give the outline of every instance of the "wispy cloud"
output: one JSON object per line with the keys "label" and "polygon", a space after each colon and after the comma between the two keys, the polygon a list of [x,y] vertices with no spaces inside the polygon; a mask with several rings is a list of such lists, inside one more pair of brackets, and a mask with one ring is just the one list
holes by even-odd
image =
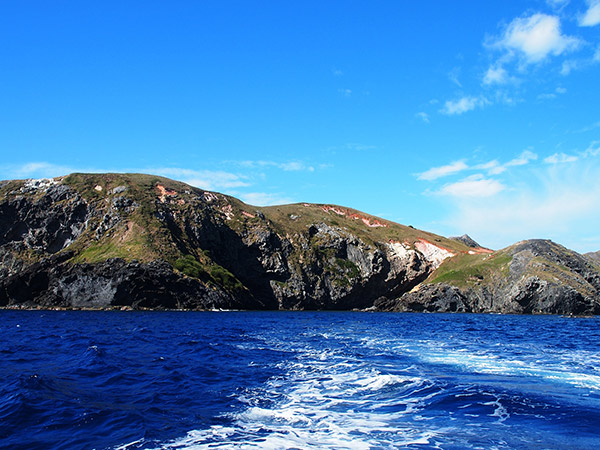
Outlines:
{"label": "wispy cloud", "polygon": [[483,85],[503,84],[507,83],[508,79],[509,79],[507,71],[503,67],[499,65],[491,65],[488,69],[483,78]]}
{"label": "wispy cloud", "polygon": [[231,161],[233,163],[246,168],[274,168],[290,172],[307,171],[311,172],[315,171],[315,167],[300,161],[295,161],[281,162],[265,160],[247,160],[243,161]]}
{"label": "wispy cloud", "polygon": [[560,152],[562,153],[556,153],[545,158],[544,157],[544,162],[548,164],[558,164],[575,162],[579,159],[577,156],[573,155],[568,155],[564,153]]}
{"label": "wispy cloud", "polygon": [[568,59],[563,62],[560,71],[561,75],[566,76],[570,74],[571,72],[581,70],[600,63],[600,44],[595,50],[593,55],[589,55],[576,59]]}
{"label": "wispy cloud", "polygon": [[203,189],[212,190],[219,190],[250,186],[248,179],[242,175],[224,171],[198,170],[174,167],[161,167],[131,168],[116,170],[109,168],[90,168],[72,167],[46,162],[30,162],[20,165],[0,166],[0,174],[7,179],[20,178],[47,178],[65,175],[76,172],[93,173],[118,172],[141,173],[148,173],[173,178]]}
{"label": "wispy cloud", "polygon": [[533,152],[529,150],[524,150],[518,157],[511,160],[504,165],[507,167],[516,166],[520,166],[528,164],[531,161],[538,159],[538,155]]}
{"label": "wispy cloud", "polygon": [[223,171],[200,170],[172,167],[156,167],[141,170],[145,172],[176,179],[199,188],[209,190],[215,190],[237,188],[251,186],[246,177],[234,173]]}
{"label": "wispy cloud", "polygon": [[448,73],[448,77],[450,81],[462,89],[462,85],[459,79],[460,74],[461,70],[459,67],[455,67]]}
{"label": "wispy cloud", "polygon": [[559,96],[557,95],[562,95],[566,93],[568,91],[564,88],[560,87],[557,87],[554,92],[548,92],[540,94],[538,94],[537,99],[540,100],[551,100],[555,99]]}
{"label": "wispy cloud", "polygon": [[349,150],[362,151],[373,150],[377,148],[377,146],[358,143],[348,143],[344,145],[344,149],[345,148]]}
{"label": "wispy cloud", "polygon": [[258,206],[268,206],[286,204],[292,203],[295,201],[284,195],[277,194],[258,192],[251,192],[249,193],[241,193],[237,194],[242,201],[251,205]]}
{"label": "wispy cloud", "polygon": [[360,152],[367,151],[371,151],[377,149],[377,146],[373,145],[354,142],[349,142],[344,144],[330,147],[325,150],[334,153],[340,152],[355,151]]}
{"label": "wispy cloud", "polygon": [[486,163],[480,164],[473,166],[473,169],[486,171],[490,175],[497,175],[503,173],[506,169],[505,165],[501,165],[497,160],[493,160]]}
{"label": "wispy cloud", "polygon": [[562,10],[570,1],[571,0],[546,0],[546,3],[552,8],[558,10]]}
{"label": "wispy cloud", "polygon": [[594,26],[600,24],[600,0],[588,0],[588,9],[584,14],[580,16],[579,21],[579,25],[585,27],[589,27]]}
{"label": "wispy cloud", "polygon": [[427,113],[423,112],[419,112],[415,114],[416,117],[420,119],[424,122],[426,123],[430,123],[429,115]]}
{"label": "wispy cloud", "polygon": [[593,141],[583,153],[582,156],[586,158],[589,157],[595,157],[600,155],[600,141]]}
{"label": "wispy cloud", "polygon": [[94,173],[105,172],[105,170],[100,170],[96,168],[77,168],[70,166],[41,161],[31,162],[22,164],[0,165],[0,176],[5,179],[36,178],[51,178],[65,175],[76,172]]}
{"label": "wispy cloud", "polygon": [[468,169],[467,163],[466,165],[464,161],[456,161],[452,163],[447,165],[432,168],[418,175],[417,178],[421,180],[433,180],[460,172]]}
{"label": "wispy cloud", "polygon": [[493,45],[510,53],[515,52],[526,64],[538,63],[553,55],[560,55],[578,48],[582,42],[577,38],[563,34],[561,30],[560,17],[538,13],[529,16],[516,18],[508,25],[500,38]]}
{"label": "wispy cloud", "polygon": [[591,131],[595,129],[600,128],[600,121],[598,121],[596,122],[591,124],[580,129],[575,132],[579,133],[582,133]]}
{"label": "wispy cloud", "polygon": [[440,112],[447,115],[460,115],[469,111],[479,108],[483,107],[490,103],[485,97],[481,96],[477,97],[471,96],[465,96],[455,100],[449,100],[445,102],[443,107]]}
{"label": "wispy cloud", "polygon": [[454,183],[448,184],[441,188],[438,192],[438,194],[452,196],[457,198],[490,197],[495,195],[504,190],[505,186],[497,180],[485,178],[482,175],[476,174]]}
{"label": "wispy cloud", "polygon": [[538,155],[530,150],[524,150],[520,155],[502,164],[495,159],[487,162],[473,165],[469,165],[463,160],[455,161],[447,165],[440,166],[431,168],[424,172],[417,174],[417,179],[421,180],[432,181],[444,177],[452,175],[469,170],[484,171],[489,175],[498,175],[505,172],[508,168],[512,167],[523,166],[537,159]]}

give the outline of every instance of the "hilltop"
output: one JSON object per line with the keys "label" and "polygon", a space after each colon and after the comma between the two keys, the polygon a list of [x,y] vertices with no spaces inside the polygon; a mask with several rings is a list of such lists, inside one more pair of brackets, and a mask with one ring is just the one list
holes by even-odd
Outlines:
{"label": "hilltop", "polygon": [[0,183],[0,307],[233,309],[362,309],[412,311],[448,311],[597,314],[600,288],[598,268],[593,261],[548,241],[526,241],[496,252],[483,248],[466,236],[453,240],[341,206],[305,203],[258,208],[226,195],[199,189],[164,177],[141,174],[73,174],[53,179],[7,181]]}

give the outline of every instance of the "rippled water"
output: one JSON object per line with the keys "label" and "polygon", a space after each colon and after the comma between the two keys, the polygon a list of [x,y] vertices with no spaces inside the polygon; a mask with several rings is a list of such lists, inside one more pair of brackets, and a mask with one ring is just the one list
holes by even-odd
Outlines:
{"label": "rippled water", "polygon": [[318,449],[465,449],[493,449],[524,448],[587,449],[600,447],[600,320],[537,316],[524,316],[314,312],[60,312],[0,311],[0,447],[15,449]]}

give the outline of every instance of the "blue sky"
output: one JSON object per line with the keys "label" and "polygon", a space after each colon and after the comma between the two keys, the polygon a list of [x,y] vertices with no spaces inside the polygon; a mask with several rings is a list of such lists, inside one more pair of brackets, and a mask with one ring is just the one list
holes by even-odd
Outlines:
{"label": "blue sky", "polygon": [[581,252],[600,250],[600,0],[561,0],[506,2],[358,1],[246,2],[214,1],[192,2],[78,2],[2,1],[0,12],[0,179],[59,176],[74,171],[107,171],[155,173],[228,194],[257,205],[307,201],[345,205],[398,222],[446,235],[468,234],[488,247],[500,248],[522,239],[549,238]]}

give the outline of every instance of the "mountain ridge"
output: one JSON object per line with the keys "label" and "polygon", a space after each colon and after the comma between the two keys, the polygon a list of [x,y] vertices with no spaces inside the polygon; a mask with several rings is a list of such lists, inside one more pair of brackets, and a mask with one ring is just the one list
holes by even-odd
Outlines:
{"label": "mountain ridge", "polygon": [[147,174],[74,174],[52,179],[0,181],[0,303],[1,307],[200,309],[356,309],[407,311],[444,311],[591,314],[599,312],[598,266],[588,259],[554,243],[517,245],[494,251],[396,223],[350,208],[336,205],[303,203],[265,207],[250,206],[231,196],[199,189],[178,181]]}

